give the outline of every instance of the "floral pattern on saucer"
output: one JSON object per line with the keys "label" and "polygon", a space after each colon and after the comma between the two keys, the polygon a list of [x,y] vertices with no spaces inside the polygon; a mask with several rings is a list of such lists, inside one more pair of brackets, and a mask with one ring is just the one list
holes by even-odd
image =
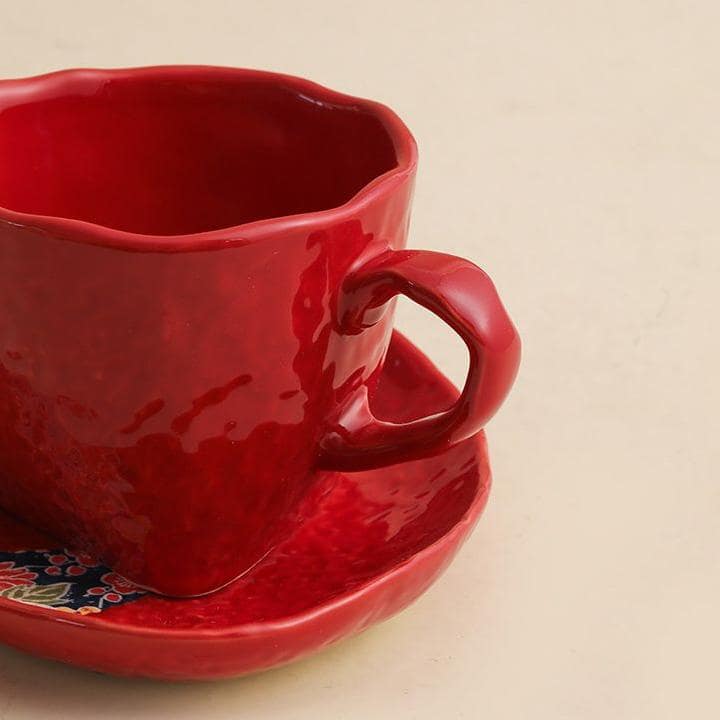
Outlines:
{"label": "floral pattern on saucer", "polygon": [[123,577],[97,562],[90,555],[63,550],[35,550],[11,552],[0,552],[0,597],[27,604],[49,607],[61,611],[85,615],[100,612],[107,608],[139,599],[146,592]]}

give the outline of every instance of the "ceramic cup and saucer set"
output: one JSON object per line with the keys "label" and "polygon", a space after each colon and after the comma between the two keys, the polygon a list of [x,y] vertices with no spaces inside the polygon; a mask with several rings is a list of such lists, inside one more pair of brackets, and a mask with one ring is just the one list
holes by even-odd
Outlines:
{"label": "ceramic cup and saucer set", "polygon": [[[411,133],[390,109],[295,78],[257,71],[203,67],[160,67],[125,70],[70,70],[0,84],[0,642],[43,656],[105,672],[170,679],[230,677],[289,662],[389,617],[420,595],[445,568],[481,513],[491,484],[483,428],[511,388],[519,362],[520,342],[488,276],[470,262],[446,254],[405,249],[417,155]],[[392,329],[393,299],[401,293],[439,316],[463,338],[470,353],[469,375],[460,394],[413,345]]]}

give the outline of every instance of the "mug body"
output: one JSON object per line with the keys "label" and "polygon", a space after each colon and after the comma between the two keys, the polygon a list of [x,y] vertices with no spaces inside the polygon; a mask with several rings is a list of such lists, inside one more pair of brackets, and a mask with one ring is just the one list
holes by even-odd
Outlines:
{"label": "mug body", "polygon": [[362,261],[405,244],[416,151],[406,127],[385,107],[334,93],[304,81],[265,73],[214,68],[154,68],[126,71],[69,71],[26,80],[0,82],[0,451],[0,505],[67,544],[87,550],[136,583],[165,594],[187,596],[210,592],[233,580],[257,562],[287,531],[307,490],[328,419],[346,396],[365,384],[371,391],[390,339],[390,310],[363,333],[342,333],[338,325],[339,292],[345,277]]}

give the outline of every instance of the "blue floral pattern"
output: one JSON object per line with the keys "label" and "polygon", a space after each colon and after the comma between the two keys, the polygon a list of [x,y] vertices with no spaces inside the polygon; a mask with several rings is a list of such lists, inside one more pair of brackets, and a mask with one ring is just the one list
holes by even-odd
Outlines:
{"label": "blue floral pattern", "polygon": [[28,604],[53,608],[60,611],[84,614],[97,613],[109,607],[136,600],[144,595],[145,591],[84,553],[53,549],[49,550],[32,550],[13,552],[0,552],[0,597]]}

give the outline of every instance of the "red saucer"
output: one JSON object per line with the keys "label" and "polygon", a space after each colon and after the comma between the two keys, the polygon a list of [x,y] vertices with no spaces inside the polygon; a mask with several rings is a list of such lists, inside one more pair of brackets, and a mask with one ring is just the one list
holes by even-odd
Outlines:
{"label": "red saucer", "polygon": [[[294,521],[292,535],[246,575],[223,590],[202,598],[174,600],[148,594],[118,605],[108,602],[99,613],[84,614],[0,597],[0,642],[49,658],[109,673],[169,679],[202,679],[235,676],[292,661],[360,631],[398,612],[424,592],[447,566],[476,521],[487,500],[490,478],[483,433],[429,459],[358,474],[320,473],[313,490]],[[399,422],[449,407],[458,393],[421,352],[396,333],[374,403],[379,416]],[[52,540],[0,513],[0,550],[6,552],[58,547]]]}

